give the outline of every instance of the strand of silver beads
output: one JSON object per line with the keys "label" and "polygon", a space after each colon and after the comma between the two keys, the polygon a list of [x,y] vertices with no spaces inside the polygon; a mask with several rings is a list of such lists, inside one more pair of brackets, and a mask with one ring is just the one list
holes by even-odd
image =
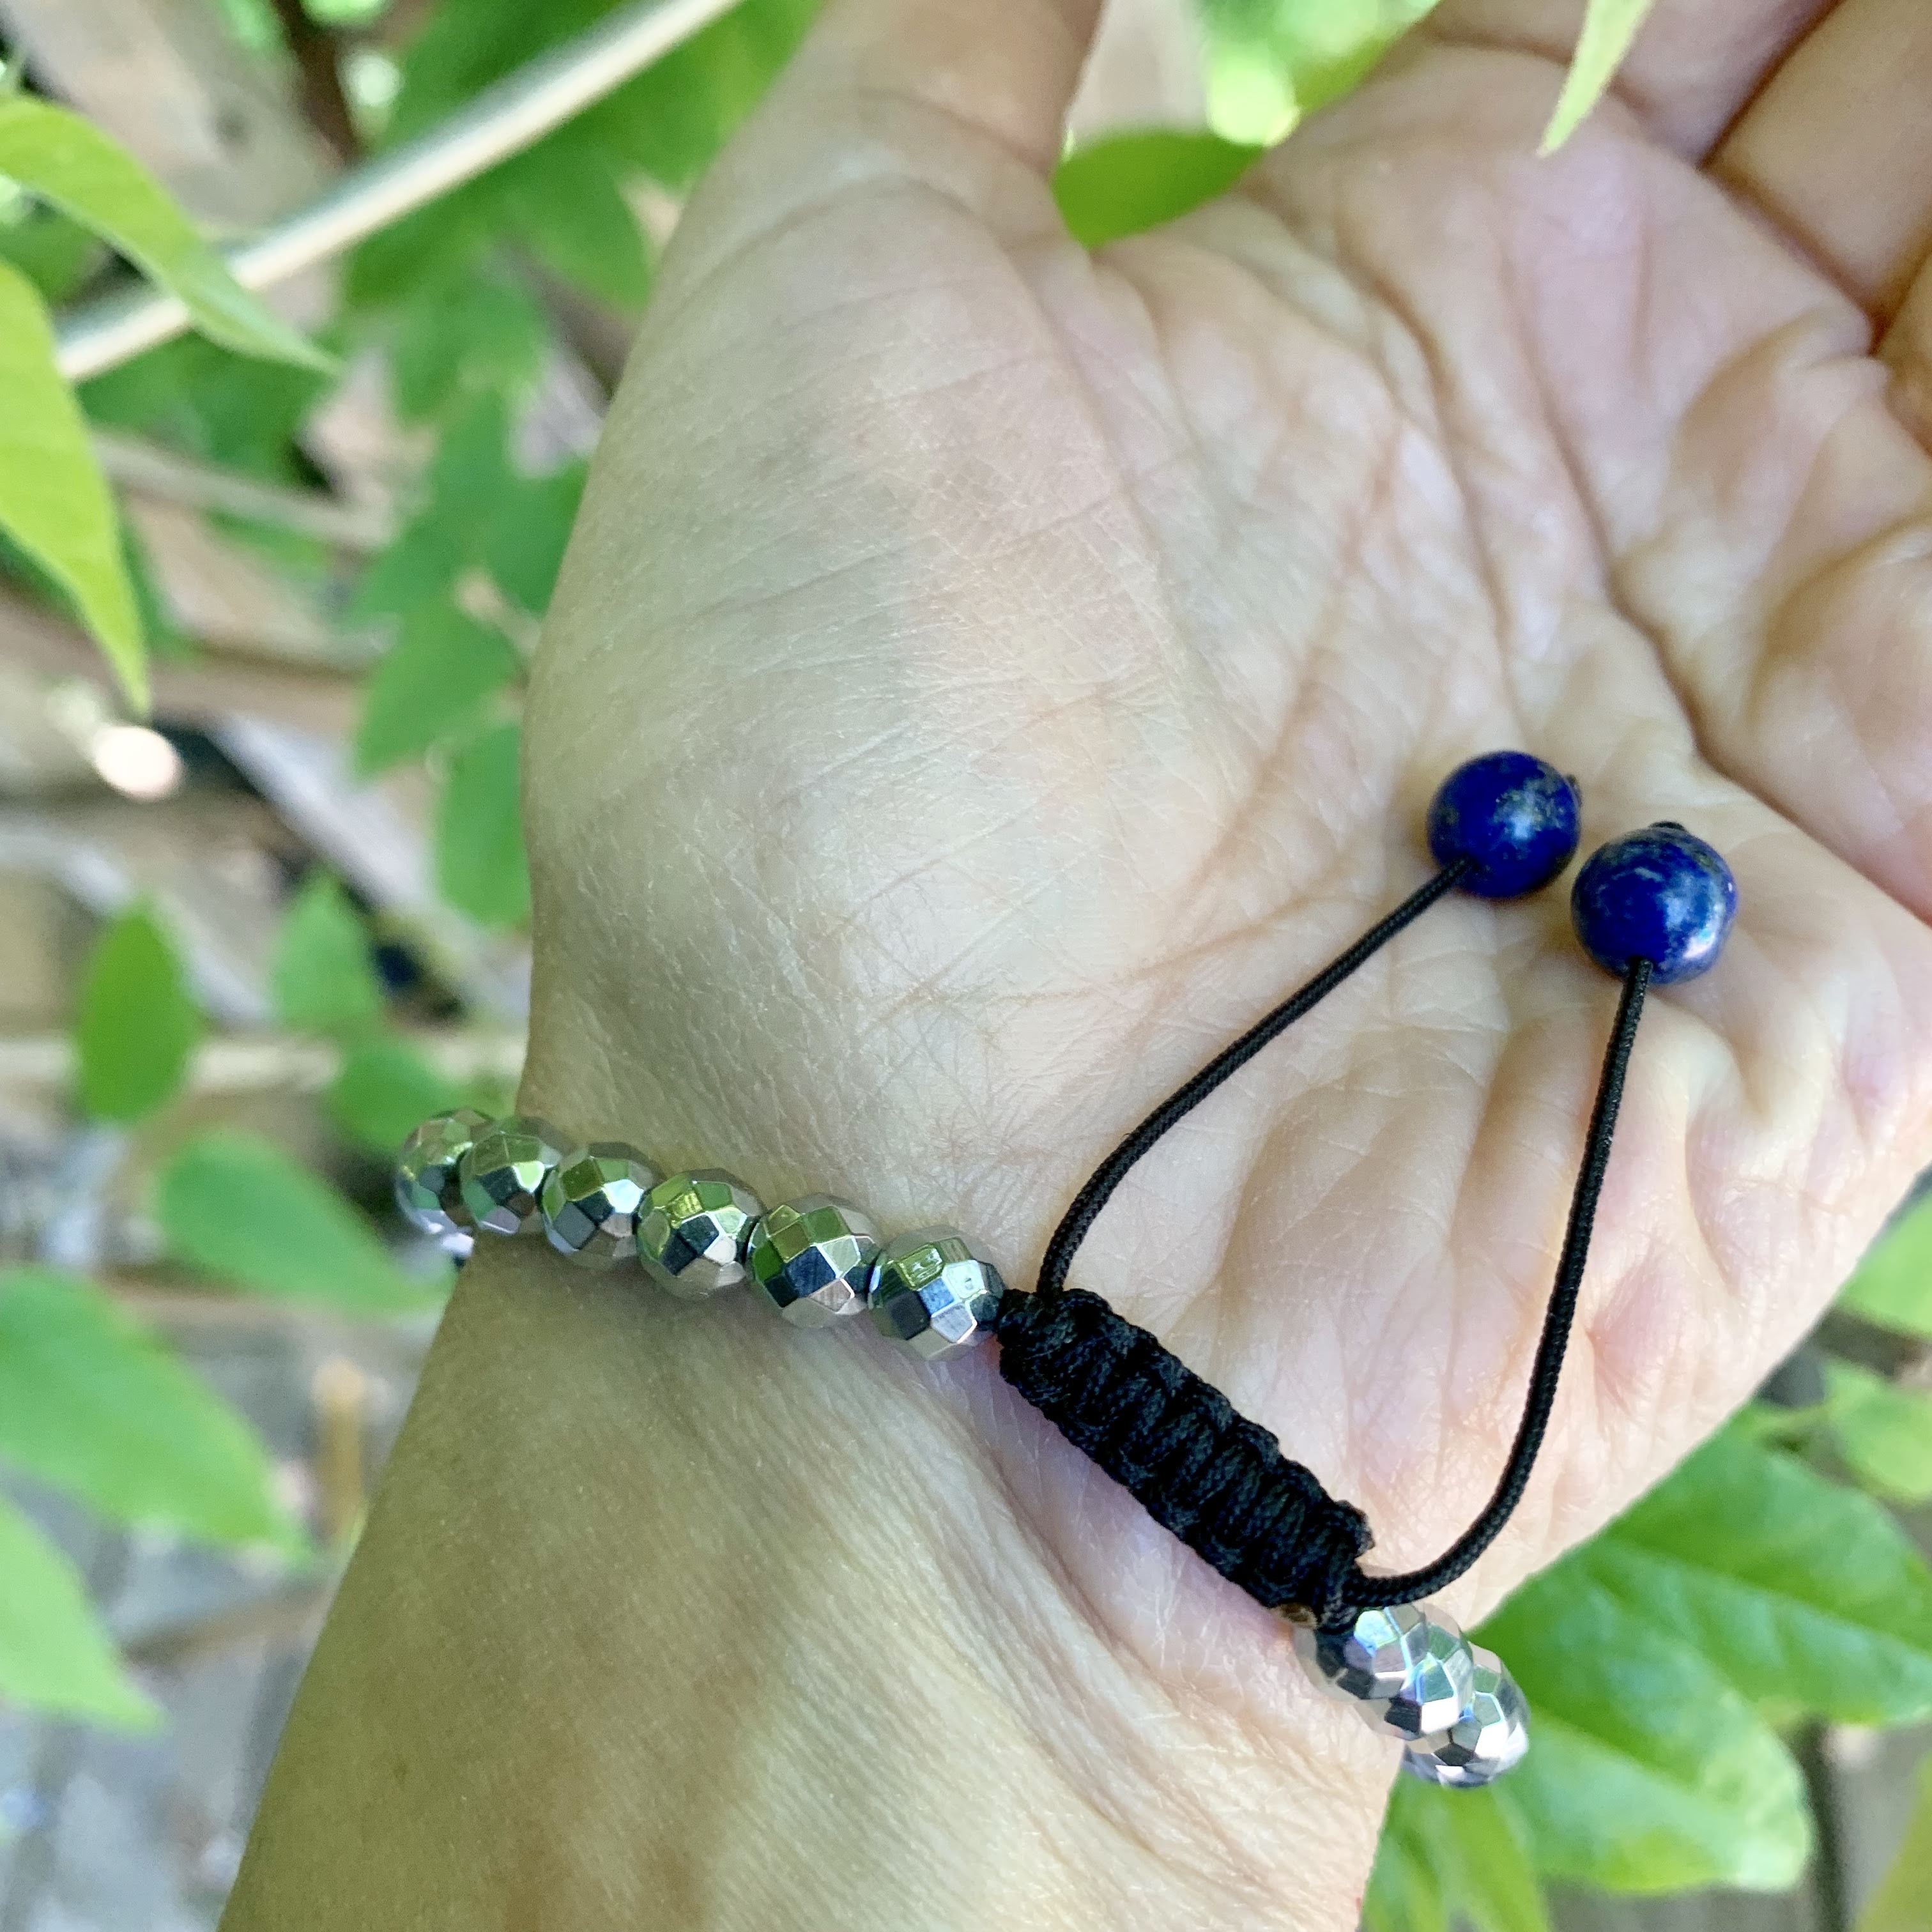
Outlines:
{"label": "strand of silver beads", "polygon": [[[424,1122],[403,1146],[395,1176],[398,1203],[412,1224],[451,1245],[482,1232],[507,1237],[542,1232],[552,1247],[581,1267],[609,1270],[635,1260],[658,1284],[680,1298],[698,1301],[747,1281],[782,1318],[801,1328],[824,1328],[865,1310],[886,1340],[927,1362],[956,1358],[992,1337],[1005,1285],[996,1267],[955,1229],[929,1227],[883,1241],[873,1218],[848,1200],[814,1194],[766,1208],[748,1186],[728,1172],[706,1168],[664,1176],[635,1148],[612,1141],[574,1145],[544,1120],[525,1114],[496,1120],[463,1108]],[[1402,1743],[1404,1768],[1431,1783],[1465,1787],[1486,1784],[1520,1762],[1528,1744],[1526,1700],[1499,1659],[1469,1642],[1445,1611],[1424,1602],[1366,1610],[1343,1629],[1321,1629],[1293,1619],[1293,1648],[1314,1684]]]}

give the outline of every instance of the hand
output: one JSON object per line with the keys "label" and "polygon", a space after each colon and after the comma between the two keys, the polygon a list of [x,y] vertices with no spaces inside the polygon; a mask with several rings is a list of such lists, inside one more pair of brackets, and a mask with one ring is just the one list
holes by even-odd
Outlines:
{"label": "hand", "polygon": [[[1910,0],[1664,0],[1612,101],[1557,158],[1534,158],[1582,8],[1573,0],[1454,0],[1370,86],[1299,134],[1223,202],[1090,261],[1060,230],[1046,182],[1092,22],[1088,0],[841,0],[689,209],[606,437],[540,666],[527,730],[538,961],[527,1102],[567,1128],[740,1171],[770,1198],[808,1186],[852,1194],[893,1227],[956,1222],[1028,1285],[1052,1223],[1089,1168],[1147,1107],[1426,875],[1419,824],[1432,786],[1466,755],[1518,745],[1580,776],[1588,842],[1673,817],[1727,854],[1744,911],[1719,969],[1654,1000],[1642,1031],[1553,1433],[1512,1529],[1450,1602],[1468,1614],[1599,1525],[1720,1420],[1806,1329],[1932,1143],[1932,26]],[[920,1372],[860,1333],[797,1336],[749,1308],[614,1310],[605,1284],[496,1286],[491,1257],[457,1317],[386,1508],[399,1526],[409,1485],[545,1570],[568,1665],[492,1649],[497,1691],[574,1701],[572,1767],[601,1738],[600,1807],[644,1845],[704,1838],[718,1908],[662,1924],[873,1923],[815,1889],[827,1872],[871,1871],[882,1923],[1084,1924],[1348,1924],[1392,1755],[1304,1693],[1276,1626],[1159,1530],[996,1382],[987,1359]],[[1487,1496],[1520,1410],[1616,990],[1573,942],[1562,888],[1502,908],[1454,899],[1248,1070],[1144,1162],[1095,1228],[1076,1268],[1368,1514],[1391,1566],[1437,1554]],[[635,1680],[688,1716],[664,1633],[684,1627],[732,1754],[665,1797],[681,1732],[590,1709]],[[583,1636],[619,1524],[660,1607],[617,1667]],[[544,1497],[593,1496],[585,1538],[503,1530],[519,1453],[538,1442]],[[746,1793],[753,1764],[856,1779],[860,1823]],[[574,1325],[586,1339],[567,1389],[521,1365]],[[510,1563],[458,1621],[515,1616]],[[976,1863],[948,1808],[1000,1822]]]}

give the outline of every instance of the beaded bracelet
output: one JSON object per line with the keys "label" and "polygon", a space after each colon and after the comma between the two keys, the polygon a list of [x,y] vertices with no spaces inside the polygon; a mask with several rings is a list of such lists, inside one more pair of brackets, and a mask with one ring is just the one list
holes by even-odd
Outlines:
{"label": "beaded bracelet", "polygon": [[1502,1474],[1484,1512],[1442,1556],[1420,1570],[1388,1576],[1361,1567],[1372,1540],[1365,1517],[1281,1453],[1276,1438],[1096,1294],[1065,1286],[1076,1250],[1128,1170],[1180,1118],[1452,890],[1502,899],[1532,892],[1560,874],[1577,848],[1580,803],[1576,784],[1526,754],[1502,752],[1470,761],[1445,780],[1430,810],[1429,843],[1441,869],[1370,932],[1222,1052],[1126,1136],[1080,1190],[1048,1244],[1034,1292],[1009,1288],[994,1264],[956,1229],[928,1227],[884,1240],[872,1216],[848,1200],[814,1194],[766,1208],[746,1184],[720,1168],[662,1175],[632,1146],[610,1141],[572,1146],[544,1120],[524,1114],[494,1121],[466,1108],[427,1121],[404,1144],[396,1175],[398,1204],[414,1224],[457,1246],[478,1232],[509,1237],[536,1231],[577,1264],[605,1270],[633,1259],[672,1294],[698,1300],[748,1280],[777,1313],[800,1328],[824,1328],[865,1309],[886,1339],[928,1362],[951,1358],[997,1336],[1001,1376],[1176,1536],[1292,1626],[1293,1647],[1312,1681],[1402,1743],[1406,1768],[1442,1786],[1484,1786],[1519,1762],[1529,1742],[1526,1700],[1499,1659],[1468,1641],[1431,1596],[1464,1574],[1499,1533],[1522,1496],[1550,1420],[1637,1024],[1649,988],[1693,977],[1714,964],[1736,912],[1738,891],[1727,865],[1711,847],[1669,821],[1602,847],[1581,870],[1572,895],[1573,923],[1587,952],[1623,982],[1522,1419]]}

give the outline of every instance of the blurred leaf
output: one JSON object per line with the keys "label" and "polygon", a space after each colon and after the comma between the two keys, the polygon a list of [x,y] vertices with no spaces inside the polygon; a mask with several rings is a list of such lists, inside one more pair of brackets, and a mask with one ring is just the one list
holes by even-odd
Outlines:
{"label": "blurred leaf", "polygon": [[1450,1932],[1448,1913],[1431,1849],[1422,1841],[1415,1829],[1409,1804],[1401,1787],[1406,1780],[1400,1780],[1384,1822],[1361,1913],[1364,1932]]}
{"label": "blurred leaf", "polygon": [[382,1036],[359,1042],[348,1052],[325,1102],[332,1117],[350,1140],[373,1156],[389,1158],[411,1132],[424,1120],[463,1104],[466,1097],[460,1088],[400,1040]]}
{"label": "blurred leaf", "polygon": [[22,219],[0,220],[0,257],[10,262],[30,279],[45,302],[56,306],[70,299],[106,257],[103,245],[88,230],[52,210],[35,207]]}
{"label": "blurred leaf", "polygon": [[292,1528],[272,1497],[271,1467],[262,1444],[244,1421],[91,1282],[45,1268],[25,1267],[0,1272],[0,1456],[16,1468],[72,1494],[106,1516],[128,1523],[158,1523],[214,1542],[237,1544],[290,1538]]}
{"label": "blurred leaf", "polygon": [[1066,158],[1055,172],[1052,187],[1062,214],[1073,238],[1089,250],[1164,224],[1228,191],[1252,166],[1262,149],[1227,141],[1212,133],[1154,130],[1106,137]]}
{"label": "blurred leaf", "polygon": [[[38,292],[20,270],[0,262],[0,391],[7,399],[0,416],[0,524],[71,599],[80,618],[100,644],[131,705],[145,712],[148,701],[145,652],[134,592],[125,571],[114,502],[94,459],[80,410],[57,367],[52,326]],[[0,115],[11,104],[0,98]]]}
{"label": "blurred leaf", "polygon": [[403,1274],[369,1225],[329,1186],[263,1140],[232,1132],[214,1130],[190,1140],[178,1150],[158,1180],[156,1208],[170,1250],[179,1259],[230,1284],[277,1298],[306,1301],[358,1313],[388,1314],[419,1308],[434,1300],[438,1290]]}
{"label": "blurred leaf", "polygon": [[81,400],[91,420],[146,436],[191,455],[267,480],[298,484],[316,481],[296,440],[307,418],[328,388],[327,379],[311,368],[237,358],[199,336],[190,334],[155,348],[82,385]]}
{"label": "blurred leaf", "polygon": [[1749,1442],[1727,1430],[1704,1446],[1578,1555],[1582,1574],[1623,1605],[1694,1648],[1706,1666],[1762,1707],[1792,1706],[1844,1723],[1898,1724],[1932,1714],[1932,1570],[1890,1514],[1868,1497],[1828,1480],[1793,1456]]}
{"label": "blurred leaf", "polygon": [[485,698],[517,680],[522,666],[514,648],[499,629],[474,620],[452,604],[429,604],[405,619],[396,642],[379,662],[366,687],[363,710],[355,740],[354,758],[358,773],[369,778],[420,753],[473,722]]}
{"label": "blurred leaf", "polygon": [[392,339],[392,364],[398,411],[406,420],[422,421],[448,414],[473,396],[512,394],[534,388],[554,339],[550,323],[533,295],[494,275],[470,274],[412,293],[398,311]]}
{"label": "blurred leaf", "polygon": [[65,1555],[3,1496],[0,1499],[0,1700],[128,1730],[152,1729],[160,1714],[124,1675],[115,1643],[100,1623],[80,1575]]}
{"label": "blurred leaf", "polygon": [[484,532],[484,561],[494,580],[508,598],[530,615],[539,617],[547,611],[584,488],[587,466],[580,462],[566,464],[541,478],[513,479]]}
{"label": "blurred leaf", "polygon": [[88,227],[186,304],[194,326],[212,339],[242,352],[322,368],[330,367],[328,357],[236,284],[225,264],[164,190],[135,160],[85,118],[37,97],[19,94],[0,98],[0,172]]}
{"label": "blurred leaf", "polygon": [[1546,1902],[1519,1826],[1502,1788],[1454,1790],[1432,1787],[1407,1777],[1399,1779],[1391,1802],[1390,1818],[1428,1867],[1452,1918],[1479,1932],[1550,1932]]}
{"label": "blurred leaf", "polygon": [[1932,1500],[1932,1396],[1896,1385],[1882,1376],[1850,1362],[1834,1360],[1827,1364],[1829,1422],[1845,1462],[1874,1492],[1893,1502],[1910,1504]]}
{"label": "blurred leaf", "polygon": [[1932,1341],[1932,1195],[1928,1195],[1901,1214],[1868,1253],[1841,1293],[1840,1305],[1868,1321],[1893,1331]]}
{"label": "blurred leaf", "polygon": [[592,298],[632,313],[642,308],[651,290],[652,273],[650,243],[590,130],[574,122],[527,152],[504,176],[505,211],[530,249],[559,278]]}
{"label": "blurred leaf", "polygon": [[1921,1764],[1918,1780],[1918,1797],[1904,1842],[1894,1862],[1858,1921],[1855,1932],[1926,1932],[1932,1925],[1932,1754]]}
{"label": "blurred leaf", "polygon": [[82,1106],[96,1118],[131,1123],[156,1112],[180,1090],[200,1036],[202,1023],[167,938],[151,910],[139,904],[120,915],[96,940],[82,985],[75,1036]]}
{"label": "blurred leaf", "polygon": [[437,815],[436,857],[438,888],[450,904],[484,926],[513,926],[528,918],[530,888],[523,843],[519,788],[520,727],[512,722],[486,730],[456,752],[451,760]]}
{"label": "blurred leaf", "polygon": [[1810,1849],[1810,1822],[1799,1771],[1772,1728],[1689,1642],[1596,1584],[1587,1567],[1590,1545],[1520,1589],[1479,1635],[1505,1658],[1523,1688],[1533,1713],[1531,1755],[1513,1780],[1512,1797],[1525,1823],[1536,1867],[1547,1876],[1616,1891],[1653,1893],[1714,1883],[1774,1890],[1795,1883]]}
{"label": "blurred leaf", "polygon": [[1561,95],[1542,140],[1541,152],[1546,155],[1562,146],[1570,140],[1609,89],[1656,0],[1589,0],[1581,36]]}
{"label": "blurred leaf", "polygon": [[283,921],[271,970],[271,988],[278,1015],[290,1028],[327,1032],[356,1027],[380,1016],[386,1003],[363,921],[335,878],[317,870],[304,883]]}
{"label": "blurred leaf", "polygon": [[464,533],[446,524],[431,505],[410,523],[399,538],[376,557],[358,587],[350,607],[350,615],[362,620],[391,616],[406,618],[425,607],[446,604],[454,595],[456,582],[467,561]]}

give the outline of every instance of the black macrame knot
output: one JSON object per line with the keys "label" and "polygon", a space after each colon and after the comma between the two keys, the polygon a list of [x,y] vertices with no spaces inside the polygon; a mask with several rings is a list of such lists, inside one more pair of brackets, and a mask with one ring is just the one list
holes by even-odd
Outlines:
{"label": "black macrame knot", "polygon": [[1304,1606],[1325,1623],[1344,1614],[1359,1559],[1372,1540],[1365,1517],[1352,1506],[1331,1498],[1310,1471],[1284,1457],[1272,1432],[1238,1414],[1226,1397],[1145,1331],[1118,1315],[1102,1298],[1078,1290],[1043,1295],[1008,1290],[997,1319],[1001,1376],[1101,1468],[1127,1489],[1156,1520],[1265,1606]]}

